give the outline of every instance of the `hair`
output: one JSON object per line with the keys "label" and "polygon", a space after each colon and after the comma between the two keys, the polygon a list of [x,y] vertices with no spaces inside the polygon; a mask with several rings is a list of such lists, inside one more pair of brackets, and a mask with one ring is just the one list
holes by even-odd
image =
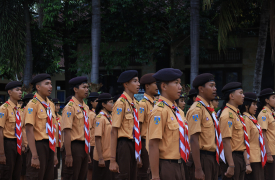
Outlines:
{"label": "hair", "polygon": [[221,111],[218,118],[221,116],[222,112],[226,106],[226,102],[227,104],[229,100],[230,100],[229,95],[235,91],[228,91],[230,92],[225,92],[223,96],[223,98],[224,100],[222,105],[220,109],[221,109]]}
{"label": "hair", "polygon": [[104,100],[106,101],[102,101],[98,102],[97,107],[96,105],[95,113],[98,114],[99,114],[102,109],[104,108],[102,104],[103,103],[107,104],[108,101],[111,101],[109,100]]}
{"label": "hair", "polygon": [[246,107],[247,105],[248,107],[248,112],[250,115],[249,110],[251,106],[251,104],[255,101],[251,100],[245,99],[243,104],[238,107],[242,115],[244,112],[247,112]]}
{"label": "hair", "polygon": [[24,108],[28,103],[31,99],[26,99],[28,100],[24,100],[22,105],[21,108]]}
{"label": "hair", "polygon": [[85,82],[82,82],[78,84],[72,85],[71,88],[71,94],[74,95],[75,95],[74,87],[75,88],[79,89],[79,86],[84,83],[87,83],[87,81],[83,81]]}
{"label": "hair", "polygon": [[94,98],[88,98],[87,103],[88,106],[91,111],[93,108],[92,104],[90,103],[93,102],[98,98],[96,97],[92,97]]}
{"label": "hair", "polygon": [[162,82],[163,83],[168,84],[170,82],[162,81],[157,81],[156,84],[158,89],[161,95],[162,92],[161,87]]}
{"label": "hair", "polygon": [[265,95],[267,96],[260,97],[259,99],[260,103],[259,101],[257,110],[256,114],[256,118],[258,115],[266,104],[267,104],[265,100],[270,98],[271,95]]}
{"label": "hair", "polygon": [[[197,95],[199,95],[199,86],[198,87],[195,87],[196,92],[197,90]],[[200,86],[205,87],[206,82],[205,84],[201,85]]]}

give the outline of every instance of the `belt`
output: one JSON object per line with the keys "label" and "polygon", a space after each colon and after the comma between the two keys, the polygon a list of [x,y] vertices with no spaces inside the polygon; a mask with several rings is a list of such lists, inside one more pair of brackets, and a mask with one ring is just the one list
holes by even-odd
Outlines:
{"label": "belt", "polygon": [[85,141],[75,140],[70,142],[73,143],[78,143],[85,144]]}
{"label": "belt", "polygon": [[4,137],[4,140],[9,141],[17,141],[17,138],[8,138]]}
{"label": "belt", "polygon": [[135,140],[133,139],[129,139],[125,137],[121,137],[117,139],[119,140],[117,141],[124,141],[135,142]]}
{"label": "belt", "polygon": [[161,159],[159,160],[166,161],[167,161],[171,163],[175,163],[180,164],[184,162],[183,159]]}
{"label": "belt", "polygon": [[232,154],[236,154],[243,155],[244,151],[233,151]]}
{"label": "belt", "polygon": [[216,152],[213,152],[204,150],[200,150],[201,155],[202,154],[215,156],[216,154]]}
{"label": "belt", "polygon": [[141,141],[144,142],[147,140],[143,138],[142,139],[141,137]]}

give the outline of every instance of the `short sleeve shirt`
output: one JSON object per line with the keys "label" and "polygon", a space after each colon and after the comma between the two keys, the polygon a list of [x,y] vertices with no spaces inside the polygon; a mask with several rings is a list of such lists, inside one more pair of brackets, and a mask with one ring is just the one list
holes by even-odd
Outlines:
{"label": "short sleeve shirt", "polygon": [[[104,161],[110,160],[111,156],[111,132],[112,126],[110,122],[104,115],[100,114],[95,118],[96,123],[95,130],[95,137],[101,137],[101,148]],[[95,144],[94,153],[94,160],[99,161],[99,158],[97,150],[97,146]],[[103,111],[106,115],[108,113],[104,111]]]}
{"label": "short sleeve shirt", "polygon": [[256,119],[255,117],[246,112],[243,113],[243,118],[244,118],[247,130],[247,133],[249,138],[250,150],[250,162],[254,163],[255,162],[261,162],[261,151],[259,141],[259,132],[256,126],[251,119],[253,118]]}
{"label": "short sleeve shirt", "polygon": [[223,110],[219,120],[220,130],[221,130],[222,138],[231,138],[230,143],[231,141],[231,145],[232,151],[242,151],[246,150],[246,148],[244,140],[244,131],[243,126],[239,117],[236,112],[238,112],[238,109],[235,107],[227,103],[226,106],[228,107]]}
{"label": "short sleeve shirt", "polygon": [[138,109],[139,115],[138,113],[139,118],[139,122],[142,123],[141,126],[141,137],[144,139],[146,139],[147,132],[148,126],[148,119],[151,113],[154,106],[154,99],[150,97],[150,96],[145,93],[144,96],[145,96],[149,99],[143,98],[139,103],[139,111]]}
{"label": "short sleeve shirt", "polygon": [[46,102],[37,92],[34,97],[27,105],[24,111],[25,111],[25,125],[29,124],[33,125],[34,131],[34,137],[36,141],[42,140],[45,139],[49,139],[48,135],[46,132],[47,115],[47,111],[42,104],[42,102],[44,102],[51,106],[50,107],[52,114],[53,125],[56,121],[56,116],[54,112],[54,110],[55,108],[53,103],[50,103],[50,99],[46,98]]}
{"label": "short sleeve shirt", "polygon": [[[179,142],[180,138],[179,133],[179,125],[176,118],[175,113],[171,108],[169,108],[173,106],[173,104],[176,105],[176,103],[170,101],[164,97],[160,95],[160,100],[162,100],[166,102],[170,107],[166,105],[162,102],[158,102],[155,107],[154,107],[150,116],[149,119],[148,138],[149,140],[154,139],[159,139],[159,158],[162,159],[180,159],[181,157],[179,151]],[[182,119],[186,119],[183,116]],[[181,113],[181,115],[185,115],[183,114]]]}
{"label": "short sleeve shirt", "polygon": [[[77,140],[81,141],[85,141],[84,130],[84,121],[85,121],[82,109],[78,106],[80,105],[83,106],[85,111],[88,113],[89,109],[87,105],[83,102],[83,104],[82,104],[73,96],[71,100],[65,107],[63,110],[62,117],[61,125],[62,131],[65,129],[70,129],[71,131],[71,141]],[[91,128],[91,124],[89,122],[89,128]]]}
{"label": "short sleeve shirt", "polygon": [[[3,129],[3,134],[5,138],[9,138],[12,139],[16,138],[15,134],[16,120],[16,110],[13,108],[17,106],[12,101],[8,100],[7,102],[2,105],[1,104],[0,111],[0,127],[4,128]],[[18,109],[21,117],[22,115],[22,113],[20,109]],[[22,127],[22,122],[21,125]],[[22,117],[21,118],[22,120]]]}
{"label": "short sleeve shirt", "polygon": [[[194,102],[190,109],[188,111],[186,117],[188,122],[189,132],[189,136],[190,136],[196,133],[199,133],[199,144],[200,150],[204,150],[214,152],[216,151],[215,134],[215,126],[212,117],[208,111],[202,104],[198,102]],[[198,96],[206,106],[210,105],[200,96]]]}
{"label": "short sleeve shirt", "polygon": [[137,110],[139,109],[138,103],[135,99],[131,99],[129,95],[126,92],[122,93],[126,96],[127,100],[121,97],[118,99],[114,105],[112,113],[112,127],[114,127],[118,128],[118,138],[123,137],[125,137],[129,139],[133,139],[134,118],[133,109],[134,108],[129,104],[133,102]]}
{"label": "short sleeve shirt", "polygon": [[90,137],[90,146],[95,146],[95,138],[94,134],[95,128],[95,120],[96,114],[93,110],[89,110],[89,117],[91,126],[90,135],[91,139]]}
{"label": "short sleeve shirt", "polygon": [[272,110],[265,106],[264,108],[259,114],[257,119],[259,124],[260,124],[263,130],[266,130],[267,142],[268,145],[272,155],[275,155],[275,120],[272,114]]}

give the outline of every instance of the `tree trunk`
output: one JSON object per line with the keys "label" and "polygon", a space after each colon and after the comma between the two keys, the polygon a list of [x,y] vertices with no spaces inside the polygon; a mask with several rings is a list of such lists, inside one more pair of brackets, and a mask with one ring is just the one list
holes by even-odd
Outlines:
{"label": "tree trunk", "polygon": [[264,62],[266,45],[268,28],[269,16],[269,7],[270,1],[268,0],[263,0],[261,11],[261,15],[259,31],[259,35],[257,52],[256,59],[254,74],[253,89],[253,93],[254,91],[257,95],[260,93],[261,89],[261,85],[263,68]]}
{"label": "tree trunk", "polygon": [[30,22],[31,22],[29,9],[28,2],[29,1],[25,0],[23,4],[24,8],[24,14],[26,26],[26,58],[24,70],[23,81],[23,85],[27,88],[28,88],[30,83],[32,79],[33,65],[32,48],[31,35],[30,26]]}
{"label": "tree trunk", "polygon": [[92,30],[91,34],[92,50],[92,59],[91,78],[91,82],[96,84],[98,83],[99,73],[99,57],[101,38],[101,24],[100,5],[100,0],[92,0]]}
{"label": "tree trunk", "polygon": [[170,67],[173,68],[175,67],[175,49],[172,45],[171,43],[170,48]]}
{"label": "tree trunk", "polygon": [[43,24],[44,12],[43,14],[44,7],[43,6],[44,0],[39,0],[39,6],[38,11],[39,17],[38,18],[39,24],[39,28],[42,29],[43,28]]}
{"label": "tree trunk", "polygon": [[199,25],[200,1],[198,0],[190,0],[191,8],[191,13],[190,30],[191,48],[191,60],[190,79],[190,85],[192,86],[193,81],[198,74],[199,68],[199,37],[200,39]]}

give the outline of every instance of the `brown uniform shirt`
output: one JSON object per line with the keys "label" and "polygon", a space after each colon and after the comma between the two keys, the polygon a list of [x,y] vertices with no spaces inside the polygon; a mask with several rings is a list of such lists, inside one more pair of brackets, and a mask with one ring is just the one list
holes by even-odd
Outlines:
{"label": "brown uniform shirt", "polygon": [[231,138],[230,143],[231,141],[231,145],[232,151],[242,151],[246,150],[246,148],[244,140],[244,131],[243,126],[240,119],[239,118],[236,113],[238,110],[237,108],[227,103],[226,106],[230,108],[226,108],[223,110],[219,120],[220,130],[221,130],[222,138],[227,138],[227,137]]}
{"label": "brown uniform shirt", "polygon": [[[82,111],[80,107],[79,108],[79,104],[82,105],[87,113],[89,112],[89,109],[87,105],[83,102],[83,104],[82,104],[73,96],[72,98],[74,102],[71,102],[71,101],[67,104],[63,110],[62,117],[61,125],[62,131],[67,128],[71,130],[71,141],[77,140],[81,141],[85,141],[84,130],[84,116]],[[89,128],[91,128],[91,124],[89,122]]]}
{"label": "brown uniform shirt", "polygon": [[[111,132],[112,126],[108,119],[103,115],[99,114],[100,115],[97,115],[95,119],[96,123],[95,130],[95,136],[100,137],[101,137],[101,148],[104,161],[110,160],[111,156]],[[94,153],[94,160],[99,161],[99,158],[97,150],[97,146],[95,144]],[[107,114],[108,113],[104,111],[104,113],[105,113]]]}
{"label": "brown uniform shirt", "polygon": [[89,110],[89,117],[90,121],[89,123],[91,124],[90,137],[91,137],[90,140],[90,146],[95,146],[95,135],[94,137],[95,129],[95,120],[96,114],[93,110]]}
{"label": "brown uniform shirt", "polygon": [[256,126],[250,118],[252,118],[256,119],[255,117],[246,112],[244,112],[243,117],[244,118],[247,129],[247,133],[249,138],[250,150],[250,162],[252,163],[257,162],[261,162],[261,151],[259,141],[259,132]]}
{"label": "brown uniform shirt", "polygon": [[263,130],[266,130],[267,142],[271,152],[271,155],[275,155],[275,120],[272,114],[272,112],[269,108],[265,106],[265,109],[260,112],[257,119],[259,124],[260,124]]}
{"label": "brown uniform shirt", "polygon": [[134,121],[133,109],[131,105],[129,104],[132,103],[134,100],[134,104],[138,111],[138,108],[139,110],[138,103],[135,99],[131,99],[129,95],[125,92],[122,93],[127,97],[127,100],[123,98],[120,97],[116,102],[113,108],[112,115],[112,127],[114,127],[118,128],[118,138],[123,137],[125,137],[129,139],[133,139],[133,135]]}
{"label": "brown uniform shirt", "polygon": [[[55,126],[55,133],[56,143],[56,147],[59,147],[59,133],[58,120],[60,123],[61,126],[61,119],[62,117],[58,114],[57,114]],[[63,144],[61,139],[61,146],[62,148],[62,144]]]}
{"label": "brown uniform shirt", "polygon": [[[190,109],[188,111],[186,117],[188,122],[189,132],[189,136],[190,136],[196,133],[199,133],[199,144],[200,150],[204,150],[214,152],[216,151],[215,134],[215,126],[212,117],[208,111],[202,104],[198,102],[194,102]],[[200,96],[198,96],[203,102],[206,106],[210,105]]]}
{"label": "brown uniform shirt", "polygon": [[[4,128],[3,129],[3,134],[5,138],[9,138],[13,139],[17,137],[15,136],[16,118],[16,110],[13,108],[17,106],[12,102],[13,101],[8,100],[8,103],[4,103],[0,108],[0,127]],[[19,108],[18,110],[21,117],[22,115],[21,111]],[[22,117],[21,119],[21,127],[22,125]]]}
{"label": "brown uniform shirt", "polygon": [[[47,114],[47,112],[43,105],[39,102],[44,102],[44,101],[40,95],[36,93],[35,96],[38,98],[33,98],[27,105],[25,109],[25,125],[28,124],[29,124],[33,125],[34,131],[34,137],[36,141],[42,140],[45,139],[49,139],[48,135],[46,132]],[[55,106],[54,108],[54,103],[53,105],[47,97],[46,99],[46,103],[49,104],[50,103],[50,107],[52,114],[53,125],[56,121],[56,116],[54,112]]]}
{"label": "brown uniform shirt", "polygon": [[149,101],[144,98],[139,102],[139,111],[138,109],[139,122],[141,122],[141,138],[146,139],[148,126],[148,119],[151,113],[154,106],[154,99],[150,97],[150,96],[145,93],[144,96],[146,96],[149,100]]}
{"label": "brown uniform shirt", "polygon": [[[153,109],[151,114],[149,118],[149,124],[148,133],[147,135],[149,140],[154,139],[159,139],[159,158],[162,159],[179,159],[181,158],[179,150],[179,125],[176,118],[175,113],[171,108],[174,104],[176,107],[176,103],[170,101],[164,97],[160,95],[160,99],[166,102],[170,107],[166,106],[163,102],[158,102],[154,108]],[[183,111],[179,110],[183,120],[185,120]]]}

